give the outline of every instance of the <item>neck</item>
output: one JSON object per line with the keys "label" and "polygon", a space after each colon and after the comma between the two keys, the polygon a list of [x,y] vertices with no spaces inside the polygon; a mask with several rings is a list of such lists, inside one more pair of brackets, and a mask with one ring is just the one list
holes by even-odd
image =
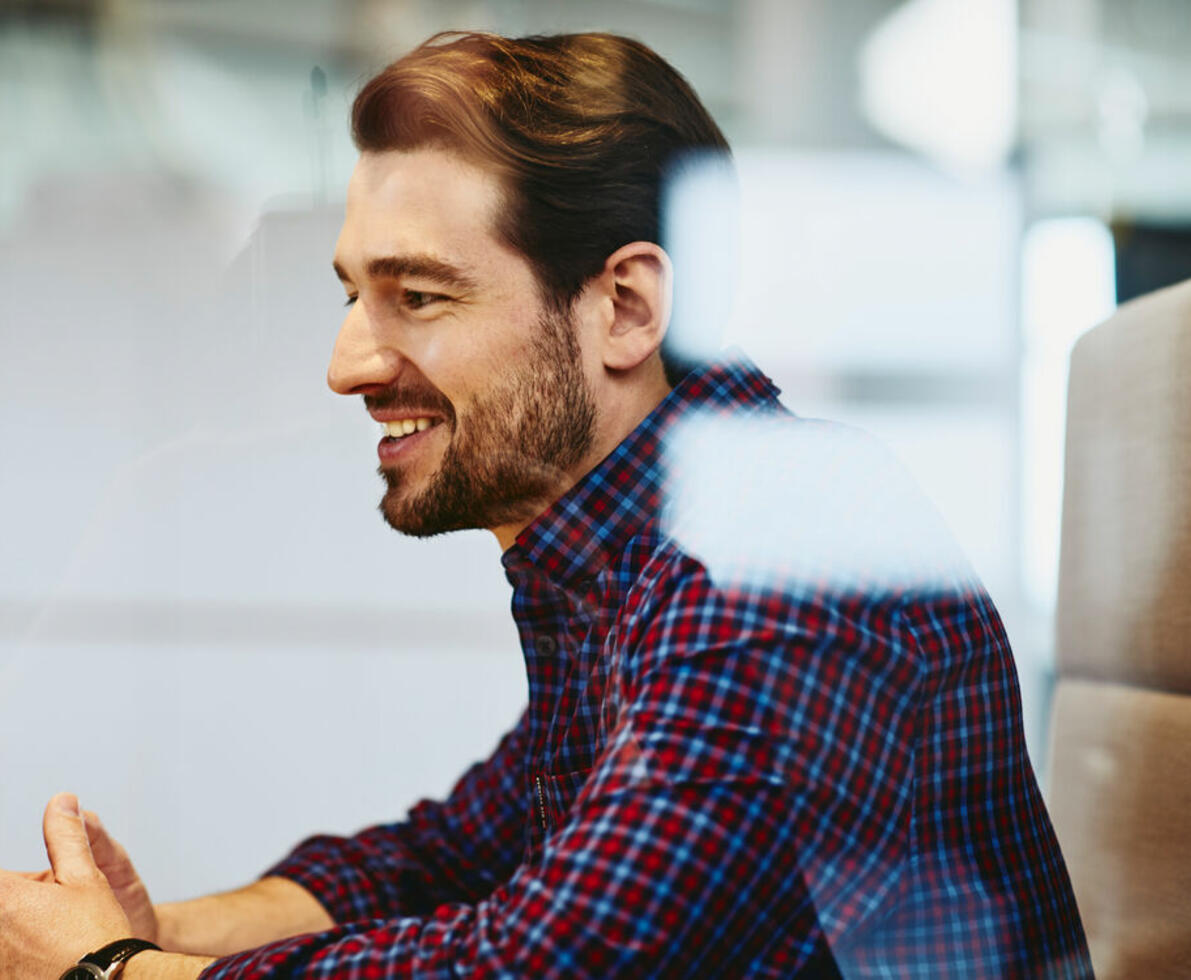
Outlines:
{"label": "neck", "polygon": [[609,455],[665,398],[671,390],[662,372],[647,385],[635,384],[631,388],[609,385],[609,396],[604,398],[592,446],[582,461],[562,476],[552,497],[535,503],[530,517],[522,521],[491,528],[503,552],[509,548],[523,530]]}

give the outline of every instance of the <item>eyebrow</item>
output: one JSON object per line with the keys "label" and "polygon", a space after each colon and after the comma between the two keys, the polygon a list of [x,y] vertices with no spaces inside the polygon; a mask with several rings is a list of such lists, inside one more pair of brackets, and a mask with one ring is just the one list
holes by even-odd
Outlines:
{"label": "eyebrow", "polygon": [[[456,266],[428,255],[404,255],[400,256],[381,256],[369,260],[365,266],[368,277],[374,279],[395,279],[405,277],[414,277],[427,280],[440,285],[461,289],[474,289],[476,281]],[[340,281],[349,282],[350,278],[341,264],[336,260],[331,264]]]}

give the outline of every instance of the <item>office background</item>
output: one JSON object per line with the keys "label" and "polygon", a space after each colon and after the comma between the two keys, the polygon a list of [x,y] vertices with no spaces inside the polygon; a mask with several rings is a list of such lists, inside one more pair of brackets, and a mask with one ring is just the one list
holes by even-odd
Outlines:
{"label": "office background", "polygon": [[525,682],[495,540],[480,531],[420,542],[394,536],[376,515],[375,428],[356,401],[334,397],[322,382],[343,299],[328,265],[353,157],[345,115],[361,80],[436,30],[467,27],[515,33],[602,28],[642,38],[685,72],[735,145],[741,177],[741,243],[736,305],[724,332],[777,380],[792,411],[857,423],[890,444],[937,504],[1001,608],[1018,658],[1032,755],[1045,778],[1066,359],[1072,340],[1129,297],[1191,274],[1191,6],[1176,0],[384,0],[8,0],[0,5],[0,528],[0,868],[41,866],[40,810],[52,792],[74,789],[127,846],[159,901],[239,885],[313,831],[347,832],[446,790],[468,762],[483,755],[520,710]]}

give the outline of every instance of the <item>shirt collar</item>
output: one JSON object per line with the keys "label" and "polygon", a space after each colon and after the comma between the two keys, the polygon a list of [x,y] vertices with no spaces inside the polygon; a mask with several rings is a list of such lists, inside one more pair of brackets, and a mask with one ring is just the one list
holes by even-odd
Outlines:
{"label": "shirt collar", "polygon": [[730,349],[718,361],[688,373],[663,401],[603,460],[525,528],[501,558],[511,580],[516,569],[528,564],[561,584],[596,575],[660,511],[664,474],[662,446],[665,434],[678,419],[694,410],[776,408],[779,389],[739,349]]}

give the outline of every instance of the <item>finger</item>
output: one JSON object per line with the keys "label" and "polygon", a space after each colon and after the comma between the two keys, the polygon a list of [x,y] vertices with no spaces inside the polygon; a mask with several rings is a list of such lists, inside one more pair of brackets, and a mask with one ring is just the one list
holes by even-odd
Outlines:
{"label": "finger", "polygon": [[110,835],[97,814],[91,811],[84,811],[83,815],[94,860],[113,888],[119,888],[137,879],[137,874],[125,849]]}
{"label": "finger", "polygon": [[46,808],[43,823],[43,832],[47,851],[55,880],[63,884],[87,882],[94,879],[99,872],[93,857],[77,799],[73,794],[63,793],[52,798]]}
{"label": "finger", "polygon": [[83,816],[94,859],[101,868],[115,863],[120,859],[117,850],[120,846],[110,835],[98,815],[92,811],[83,811]]}

